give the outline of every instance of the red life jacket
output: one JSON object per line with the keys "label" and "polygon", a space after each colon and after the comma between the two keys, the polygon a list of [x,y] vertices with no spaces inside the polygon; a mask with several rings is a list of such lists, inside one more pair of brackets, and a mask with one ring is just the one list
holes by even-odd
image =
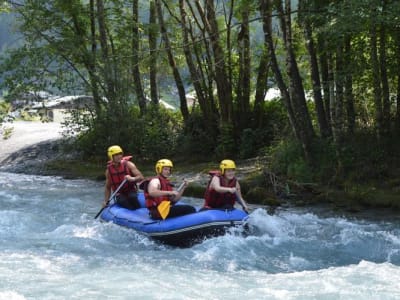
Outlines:
{"label": "red life jacket", "polygon": [[157,178],[160,180],[161,190],[164,191],[172,191],[172,185],[168,179],[163,177],[164,176],[157,176],[146,179],[142,184],[141,182],[141,186],[143,185],[145,200],[146,198],[146,206],[148,209],[152,209],[157,208],[158,205],[163,201],[170,201],[169,197],[164,196],[158,197],[153,197],[149,195],[148,190],[148,183],[153,179]]}
{"label": "red life jacket", "polygon": [[220,181],[220,186],[225,187],[236,187],[237,179],[235,177],[227,182],[225,178],[217,171],[210,171],[209,173],[212,177],[209,182],[206,190],[204,198],[205,198],[205,202],[204,207],[209,208],[219,208],[224,207],[228,205],[233,207],[235,203],[236,199],[236,195],[232,193],[218,193],[215,189],[210,188],[210,184],[214,176],[218,177]]}
{"label": "red life jacket", "polygon": [[[131,156],[127,156],[122,158],[121,163],[116,168],[115,165],[111,162],[113,161],[109,161],[107,165],[108,175],[111,182],[111,187],[114,192],[124,180],[126,175],[130,175],[133,176],[133,175],[127,165],[127,161],[131,159],[133,157]],[[131,192],[137,192],[137,186],[135,182],[132,182],[128,181],[120,188],[119,193],[120,194],[128,195]]]}

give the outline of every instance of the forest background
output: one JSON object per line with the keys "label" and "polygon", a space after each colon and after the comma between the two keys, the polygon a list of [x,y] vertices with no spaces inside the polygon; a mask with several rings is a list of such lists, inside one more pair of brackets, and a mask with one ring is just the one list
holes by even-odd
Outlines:
{"label": "forest background", "polygon": [[[124,0],[21,1],[0,1],[1,19],[15,19],[16,32],[23,42],[13,46],[1,45],[0,82],[4,100],[0,103],[2,120],[8,114],[13,100],[28,92],[47,90],[61,95],[84,94],[93,96],[93,107],[77,111],[65,122],[67,143],[64,150],[77,152],[82,160],[104,164],[104,151],[109,145],[118,144],[137,159],[151,163],[163,156],[188,163],[218,161],[227,157],[238,160],[260,157],[262,177],[267,178],[275,195],[290,194],[289,185],[318,194],[317,201],[343,197],[364,206],[400,207],[399,137],[400,123],[400,2],[393,0],[256,0],[192,0]],[[274,87],[280,90],[280,96],[270,101],[265,101],[266,92]],[[177,111],[170,111],[160,105],[160,98],[177,106]],[[262,180],[254,179],[249,185],[256,188]],[[189,93],[196,100],[189,105],[187,99]]]}

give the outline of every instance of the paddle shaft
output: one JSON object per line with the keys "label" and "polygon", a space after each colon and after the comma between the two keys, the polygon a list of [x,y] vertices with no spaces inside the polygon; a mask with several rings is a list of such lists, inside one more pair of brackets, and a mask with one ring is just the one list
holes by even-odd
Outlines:
{"label": "paddle shaft", "polygon": [[177,189],[178,193],[179,192],[184,188],[186,182],[184,180]]}
{"label": "paddle shaft", "polygon": [[108,205],[112,198],[116,197],[115,196],[126,182],[127,182],[127,181],[126,177],[114,192],[113,192],[106,203],[106,205],[98,212],[94,218],[94,219],[98,219],[97,218]]}

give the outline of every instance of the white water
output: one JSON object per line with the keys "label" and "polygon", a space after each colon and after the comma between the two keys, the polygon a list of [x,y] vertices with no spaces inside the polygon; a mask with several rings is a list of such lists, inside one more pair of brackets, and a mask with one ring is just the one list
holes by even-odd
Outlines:
{"label": "white water", "polygon": [[[103,187],[101,183],[82,180],[66,180],[59,178],[0,173],[0,299],[218,299],[400,299],[400,222],[398,218],[384,221],[358,220],[332,216],[328,217],[299,210],[278,210],[274,216],[269,216],[264,209],[256,209],[250,216],[252,235],[242,236],[238,232],[207,240],[191,248],[183,249],[162,246],[130,230],[115,225],[102,223],[93,218],[100,208],[103,195]],[[197,204],[196,199],[184,199]]]}

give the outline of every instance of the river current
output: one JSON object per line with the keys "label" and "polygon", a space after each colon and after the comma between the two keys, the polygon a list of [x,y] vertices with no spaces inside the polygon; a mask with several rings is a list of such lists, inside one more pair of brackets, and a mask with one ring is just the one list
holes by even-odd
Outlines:
{"label": "river current", "polygon": [[[6,173],[0,173],[0,299],[212,299],[400,299],[400,219],[395,217],[387,218],[357,218],[323,214],[299,209],[279,209],[271,216],[262,207],[252,211],[249,218],[250,235],[242,235],[241,228],[221,237],[209,239],[190,248],[175,248],[158,244],[132,230],[94,220],[103,199],[103,184],[98,182]],[[187,202],[197,205],[202,204],[199,199],[183,198]]]}

